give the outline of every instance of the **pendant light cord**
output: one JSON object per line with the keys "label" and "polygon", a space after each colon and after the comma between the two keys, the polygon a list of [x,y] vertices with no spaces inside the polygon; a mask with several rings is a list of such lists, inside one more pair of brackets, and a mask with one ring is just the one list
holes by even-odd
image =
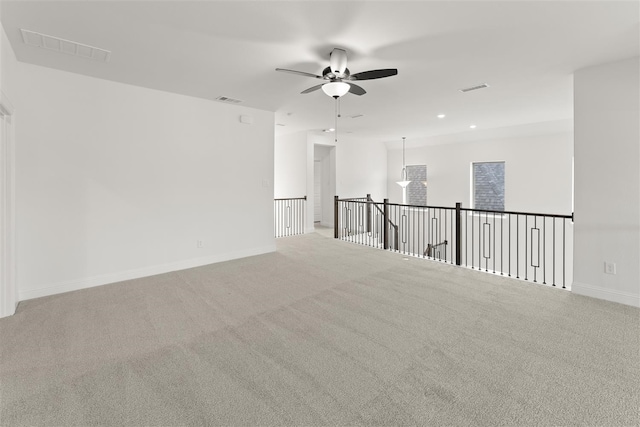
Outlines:
{"label": "pendant light cord", "polygon": [[405,157],[405,137],[403,137],[403,168],[407,167],[406,166]]}
{"label": "pendant light cord", "polygon": [[402,176],[402,180],[405,181],[406,181],[406,170],[405,151],[405,141],[406,137],[403,137],[403,163]]}

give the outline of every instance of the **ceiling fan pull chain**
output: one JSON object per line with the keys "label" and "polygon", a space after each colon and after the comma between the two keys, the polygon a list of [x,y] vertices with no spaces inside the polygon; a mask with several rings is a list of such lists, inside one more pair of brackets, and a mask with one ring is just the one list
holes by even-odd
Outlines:
{"label": "ceiling fan pull chain", "polygon": [[334,128],[335,128],[334,137],[334,141],[337,145],[338,137],[338,127],[339,107],[339,98],[336,98],[336,107],[335,124]]}

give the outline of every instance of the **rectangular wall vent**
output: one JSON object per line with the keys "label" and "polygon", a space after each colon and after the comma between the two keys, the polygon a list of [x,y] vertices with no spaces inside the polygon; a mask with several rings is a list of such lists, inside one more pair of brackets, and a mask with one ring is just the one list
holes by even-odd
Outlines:
{"label": "rectangular wall vent", "polygon": [[242,102],[243,101],[223,96],[218,96],[215,100],[222,102],[237,104]]}
{"label": "rectangular wall vent", "polygon": [[485,88],[488,88],[489,86],[490,85],[484,83],[476,86],[461,89],[459,91],[464,93],[467,92]]}
{"label": "rectangular wall vent", "polygon": [[110,58],[111,52],[107,50],[92,46],[56,37],[27,30],[21,29],[23,40],[25,44],[50,50],[94,60],[101,62],[108,62]]}

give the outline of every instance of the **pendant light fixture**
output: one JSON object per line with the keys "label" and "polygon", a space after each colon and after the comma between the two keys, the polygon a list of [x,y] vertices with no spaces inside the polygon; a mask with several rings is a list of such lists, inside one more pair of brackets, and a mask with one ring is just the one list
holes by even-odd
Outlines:
{"label": "pendant light fixture", "polygon": [[[412,181],[408,180],[407,181],[407,176],[405,158],[405,143],[406,137],[403,137],[403,151],[402,149],[403,157],[403,164],[401,176],[401,180],[396,183],[401,186],[403,189],[403,199],[406,199],[405,198],[405,192],[406,188],[409,184]],[[404,204],[404,200],[403,201]]]}
{"label": "pendant light fixture", "polygon": [[405,137],[403,137],[403,166],[401,176],[401,180],[396,183],[402,187],[402,204],[405,205],[407,204],[407,186],[412,182],[407,179],[407,175],[405,159]]}

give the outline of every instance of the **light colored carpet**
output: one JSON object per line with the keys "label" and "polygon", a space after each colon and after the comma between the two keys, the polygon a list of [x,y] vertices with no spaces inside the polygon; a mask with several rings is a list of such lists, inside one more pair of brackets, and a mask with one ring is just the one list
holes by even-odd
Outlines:
{"label": "light colored carpet", "polygon": [[0,319],[0,425],[81,425],[465,425],[638,425],[640,421],[640,310],[574,295],[568,292],[479,273],[342,242],[314,234],[278,239],[275,253],[23,302],[14,317]]}

